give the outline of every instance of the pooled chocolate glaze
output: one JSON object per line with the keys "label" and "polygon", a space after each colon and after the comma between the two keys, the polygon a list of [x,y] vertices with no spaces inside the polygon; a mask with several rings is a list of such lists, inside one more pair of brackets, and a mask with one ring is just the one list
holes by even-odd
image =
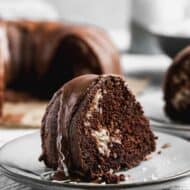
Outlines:
{"label": "pooled chocolate glaze", "polygon": [[[67,83],[59,90],[55,94],[47,107],[45,114],[42,121],[41,135],[42,143],[42,153],[41,158],[49,168],[53,168],[56,172],[52,179],[55,180],[64,180],[69,178],[75,180],[96,182],[117,183],[124,180],[123,174],[119,176],[114,173],[123,168],[130,168],[135,166],[144,160],[145,156],[155,150],[155,143],[154,136],[149,128],[149,122],[143,115],[142,108],[130,91],[129,91],[125,81],[121,76],[115,75],[83,75],[72,80]],[[102,148],[109,149],[109,155],[102,151]],[[103,135],[101,131],[105,132]]]}
{"label": "pooled chocolate glaze", "polygon": [[[44,98],[50,98],[56,90],[60,88],[62,84],[77,76],[90,73],[95,74],[113,73],[118,74],[122,74],[119,62],[119,55],[115,47],[105,32],[99,28],[91,26],[57,22],[20,21],[0,21],[0,30],[4,31],[4,35],[0,35],[0,41],[3,41],[1,48],[1,70],[4,76],[3,83],[5,88],[9,88],[28,92],[36,96]],[[3,60],[5,56],[7,60]]]}
{"label": "pooled chocolate glaze", "polygon": [[178,122],[190,123],[190,116],[189,118],[190,110],[190,47],[186,47],[186,48],[179,52],[174,59],[173,62],[170,67],[169,67],[165,77],[164,90],[165,110],[167,115],[173,120],[180,121]]}

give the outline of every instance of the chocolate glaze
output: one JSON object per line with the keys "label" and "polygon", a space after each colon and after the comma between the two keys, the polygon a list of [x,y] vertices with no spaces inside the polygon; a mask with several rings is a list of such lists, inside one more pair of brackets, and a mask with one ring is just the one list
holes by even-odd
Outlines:
{"label": "chocolate glaze", "polygon": [[[65,85],[64,90],[62,93],[63,94],[60,100],[60,107],[58,117],[58,128],[57,143],[57,147],[59,158],[58,162],[60,165],[59,169],[60,169],[64,168],[63,164],[64,158],[62,154],[63,153],[68,160],[66,162],[69,168],[72,167],[73,163],[73,157],[76,158],[75,162],[80,162],[80,158],[77,159],[77,155],[79,155],[79,151],[76,146],[72,146],[72,143],[70,138],[71,136],[70,131],[70,122],[74,113],[77,111],[78,105],[82,100],[86,93],[88,92],[89,88],[95,84],[96,80],[98,80],[98,76],[96,75],[83,75],[83,76],[76,78],[70,82]],[[75,150],[71,152],[72,147]],[[77,141],[77,136],[76,138],[76,143]],[[65,142],[63,141],[67,139]],[[73,152],[74,154],[71,153]]]}
{"label": "chocolate glaze", "polygon": [[[66,152],[70,149],[68,148],[69,144],[69,125],[72,115],[76,109],[78,104],[86,93],[88,88],[92,83],[98,79],[98,75],[83,75],[72,80],[65,84],[54,96],[47,107],[46,112],[42,121],[41,135],[42,137],[42,146],[43,152],[40,160],[44,160],[47,166],[56,169],[59,165],[59,169],[62,170],[64,169],[63,163],[66,161],[68,165],[70,160],[63,160],[69,157],[69,152]],[[59,160],[57,159],[57,155],[59,155]],[[49,142],[51,142],[51,146],[49,146]],[[62,154],[62,153],[64,154],[64,159]],[[77,156],[77,151],[76,154]]]}
{"label": "chocolate glaze", "polygon": [[41,135],[43,140],[42,141],[43,152],[41,157],[40,160],[44,160],[44,161],[46,165],[55,169],[57,168],[58,164],[58,155],[56,145],[57,128],[57,124],[58,112],[60,105],[60,98],[62,91],[63,90],[58,90],[60,91],[56,92],[49,104],[46,110],[46,113],[43,118],[42,121]]}

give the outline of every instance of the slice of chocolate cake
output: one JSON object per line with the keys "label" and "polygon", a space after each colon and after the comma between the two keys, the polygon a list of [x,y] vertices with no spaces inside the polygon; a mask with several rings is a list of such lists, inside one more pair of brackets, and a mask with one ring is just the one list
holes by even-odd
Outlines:
{"label": "slice of chocolate cake", "polygon": [[175,58],[168,70],[165,79],[164,90],[165,110],[168,116],[173,120],[174,120],[186,123],[190,123],[190,71],[190,46],[181,51]]}
{"label": "slice of chocolate cake", "polygon": [[146,156],[155,150],[155,143],[154,136],[150,129],[148,120],[143,114],[142,108],[128,88],[125,80],[119,76],[115,75],[84,75],[74,79],[63,86],[53,97],[48,106],[42,122],[41,136],[43,153],[40,159],[44,161],[47,166],[57,171],[54,179],[64,179],[68,177],[76,177],[84,181],[93,181],[91,180],[105,181],[108,183],[116,183],[124,177],[113,174],[122,169],[128,169],[137,165],[144,160]]}

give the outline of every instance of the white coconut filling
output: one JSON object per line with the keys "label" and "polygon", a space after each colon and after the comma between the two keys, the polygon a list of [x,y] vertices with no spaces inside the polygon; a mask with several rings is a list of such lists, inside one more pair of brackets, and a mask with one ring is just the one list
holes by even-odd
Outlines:
{"label": "white coconut filling", "polygon": [[180,89],[180,91],[176,93],[172,100],[172,102],[175,108],[180,108],[184,106],[184,104],[190,103],[190,89],[185,88],[181,88],[183,89]]}
{"label": "white coconut filling", "polygon": [[97,110],[99,106],[99,102],[103,97],[101,90],[100,88],[96,93],[96,94],[93,101],[93,105],[94,105],[93,109],[96,110]]}
{"label": "white coconut filling", "polygon": [[[103,92],[102,89],[98,89],[96,93],[92,102],[92,106],[90,108],[87,112],[86,115],[86,119],[88,120],[92,117],[93,113],[94,112],[98,112],[100,114],[104,113],[103,112],[103,111],[102,107],[99,106],[100,100],[103,99],[103,94],[107,94],[107,92],[104,88]],[[84,126],[88,127],[90,126],[90,122],[88,121],[84,121]]]}
{"label": "white coconut filling", "polygon": [[86,114],[86,118],[89,119],[91,116],[92,118],[92,113],[95,111],[100,112],[98,111],[102,112],[102,109],[99,108],[99,104],[100,100],[104,97],[103,96],[100,88],[98,91],[97,89],[97,91],[92,102],[92,105]]}
{"label": "white coconut filling", "polygon": [[[120,133],[120,130],[118,129],[116,129],[115,133],[117,136],[113,136],[111,137],[108,130],[105,128],[104,128],[101,126],[99,130],[92,130],[91,135],[96,139],[97,145],[98,150],[100,154],[105,155],[108,157],[109,157],[111,151],[110,150],[108,146],[108,143],[112,142],[114,143],[121,144],[121,140],[119,136],[118,138],[118,134]],[[93,112],[97,112],[100,114],[104,113],[103,112],[102,107],[99,106],[100,100],[104,99],[103,98],[103,94],[107,94],[107,92],[106,90],[98,89],[95,95],[93,101],[92,99],[92,104],[88,111],[87,110],[86,117],[84,118],[88,119],[84,121],[84,126],[89,127],[90,125],[90,121],[88,120],[92,117],[93,113]],[[110,146],[112,145],[111,143]]]}
{"label": "white coconut filling", "polygon": [[95,137],[95,138],[97,142],[99,152],[103,155],[106,155],[108,158],[110,154],[110,149],[108,147],[108,143],[110,142],[110,138],[109,133],[107,129],[102,129],[104,128],[100,129],[99,131],[92,130],[92,136]]}
{"label": "white coconut filling", "polygon": [[95,131],[96,130],[92,130],[92,133],[91,133],[93,137],[95,137],[97,144],[98,150],[100,154],[105,155],[108,157],[109,157],[111,151],[108,146],[108,143],[112,143],[112,142],[114,143],[121,144],[121,138],[113,136],[110,136],[109,131],[107,129],[103,128],[100,128],[102,129]]}

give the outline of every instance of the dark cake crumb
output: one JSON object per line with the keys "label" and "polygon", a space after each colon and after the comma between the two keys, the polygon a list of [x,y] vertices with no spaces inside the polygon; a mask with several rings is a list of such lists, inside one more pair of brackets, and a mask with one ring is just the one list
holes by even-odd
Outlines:
{"label": "dark cake crumb", "polygon": [[103,180],[108,184],[116,184],[122,181],[125,181],[125,175],[123,174],[118,175],[114,174],[113,174],[108,173],[104,175]]}
{"label": "dark cake crumb", "polygon": [[156,153],[159,155],[163,152],[161,150]]}
{"label": "dark cake crumb", "polygon": [[126,175],[122,174],[120,176],[120,181],[125,181],[125,176]]}

